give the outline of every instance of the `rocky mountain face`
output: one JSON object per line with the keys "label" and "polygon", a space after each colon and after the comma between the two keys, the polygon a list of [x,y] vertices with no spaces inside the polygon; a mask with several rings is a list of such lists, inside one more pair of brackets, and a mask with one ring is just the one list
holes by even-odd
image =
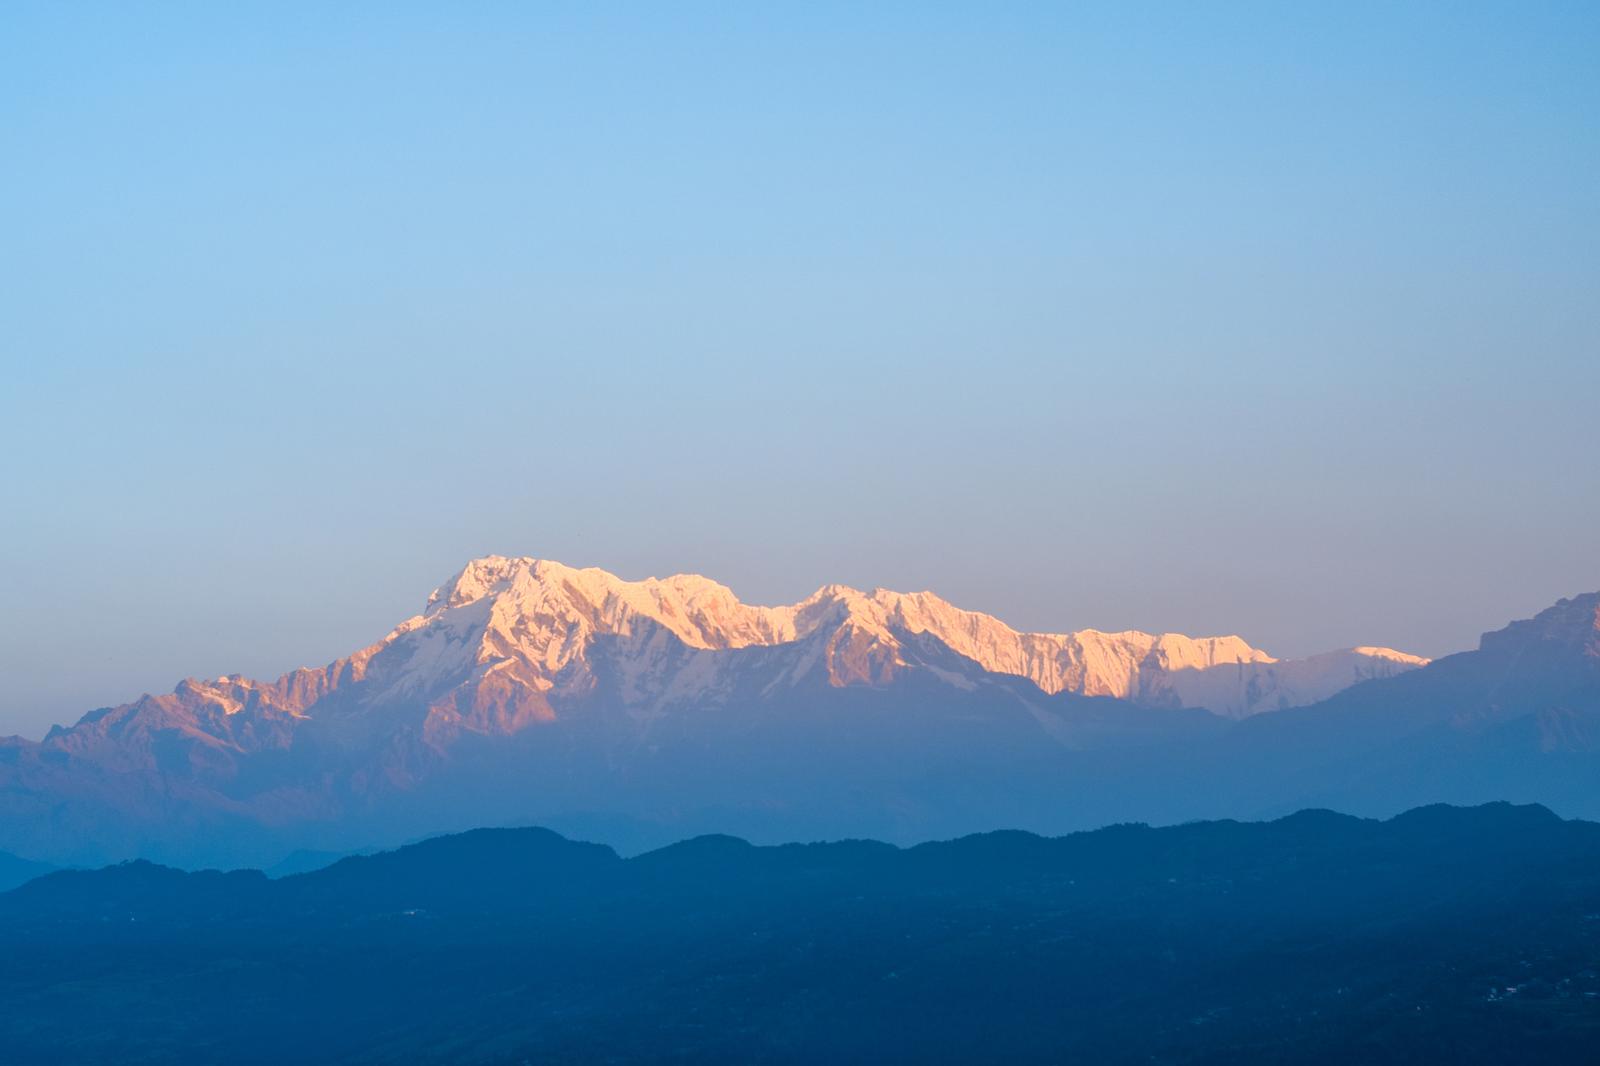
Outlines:
{"label": "rocky mountain face", "polygon": [[270,683],[234,676],[182,682],[173,693],[93,712],[39,742],[0,740],[0,848],[58,862],[144,854],[176,861],[274,861],[293,847],[336,850],[476,825],[542,820],[613,839],[607,819],[650,819],[771,839],[797,835],[877,835],[900,839],[1013,824],[1054,831],[1134,817],[1183,819],[1187,803],[1213,804],[1206,812],[1248,816],[1310,786],[1334,788],[1304,765],[1333,766],[1346,746],[1400,743],[1445,723],[1457,742],[1485,723],[1536,731],[1547,750],[1575,751],[1592,736],[1582,693],[1595,664],[1594,597],[1581,597],[1486,638],[1479,651],[1433,663],[1382,648],[1356,648],[1301,660],[1277,660],[1237,638],[1114,633],[1027,634],[932,596],[827,586],[794,606],[743,605],[727,588],[697,575],[636,582],[538,559],[489,557],[472,562],[382,641],[320,669],[300,669]]}

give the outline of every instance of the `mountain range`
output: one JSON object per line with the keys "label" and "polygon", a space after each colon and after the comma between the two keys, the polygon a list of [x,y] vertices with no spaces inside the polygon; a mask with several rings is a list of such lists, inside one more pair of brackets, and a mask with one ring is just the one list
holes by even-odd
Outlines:
{"label": "mountain range", "polygon": [[1311,801],[1376,814],[1434,801],[1545,800],[1574,815],[1600,807],[1586,776],[1595,769],[1600,593],[1577,598],[1484,638],[1479,650],[1433,662],[1386,648],[1361,647],[1281,661],[1237,638],[1125,632],[1024,633],[933,596],[829,585],[791,607],[749,606],[717,582],[694,575],[636,581],[544,560],[494,556],[472,561],[381,641],[319,669],[299,669],[269,683],[234,675],[182,681],[173,692],[94,711],[38,741],[0,740],[0,848],[56,863],[95,862],[145,855],[179,863],[272,863],[297,848],[336,852],[485,824],[549,824],[636,849],[699,831],[737,831],[758,840],[870,835],[901,842],[1005,826],[1061,832],[1136,816],[1158,821],[1283,813]]}

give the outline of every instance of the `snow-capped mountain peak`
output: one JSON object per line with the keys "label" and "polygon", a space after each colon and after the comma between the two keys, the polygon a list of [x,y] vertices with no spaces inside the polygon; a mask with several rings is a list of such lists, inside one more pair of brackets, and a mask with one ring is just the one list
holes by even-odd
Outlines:
{"label": "snow-capped mountain peak", "polygon": [[[880,588],[867,592],[839,584],[825,585],[795,605],[745,605],[729,588],[704,576],[688,574],[631,581],[597,568],[576,568],[542,558],[490,556],[471,562],[429,598],[424,614],[401,625],[377,648],[375,660],[388,658],[383,645],[404,645],[404,668],[397,680],[414,689],[436,687],[498,663],[517,664],[511,674],[542,693],[562,684],[562,675],[584,664],[596,638],[629,638],[664,631],[688,649],[718,651],[796,645],[822,634],[819,668],[831,684],[882,683],[909,667],[901,645],[908,637],[932,637],[981,672],[1025,677],[1047,693],[1065,692],[1126,698],[1148,706],[1201,706],[1232,717],[1315,701],[1356,681],[1406,670],[1426,660],[1385,649],[1363,647],[1305,660],[1282,662],[1236,636],[1194,638],[1175,633],[1107,632],[1089,629],[1066,633],[1021,633],[992,616],[956,607],[931,592],[902,593]],[[630,691],[681,691],[671,677],[642,677],[643,663],[628,667]],[[790,668],[785,676],[798,681],[807,671]],[[655,654],[646,640],[638,654]]]}

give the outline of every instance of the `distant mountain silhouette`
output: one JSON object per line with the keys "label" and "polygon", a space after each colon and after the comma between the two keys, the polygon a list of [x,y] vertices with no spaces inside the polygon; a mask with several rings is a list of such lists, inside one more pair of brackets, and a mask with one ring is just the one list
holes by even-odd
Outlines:
{"label": "distant mountain silhouette", "polygon": [[1430,806],[1381,822],[1310,810],[1269,823],[1208,822],[1158,829],[1129,824],[1056,839],[1003,831],[903,849],[868,841],[758,847],[728,836],[702,837],[629,858],[540,829],[474,830],[272,881],[253,871],[185,873],[143,862],[46,875],[0,897],[0,1043],[11,1061],[522,1061],[956,1062],[960,1061],[1231,1062],[1592,1062],[1600,1021],[1600,825],[1562,820],[1543,807],[1496,804],[1470,809]]}

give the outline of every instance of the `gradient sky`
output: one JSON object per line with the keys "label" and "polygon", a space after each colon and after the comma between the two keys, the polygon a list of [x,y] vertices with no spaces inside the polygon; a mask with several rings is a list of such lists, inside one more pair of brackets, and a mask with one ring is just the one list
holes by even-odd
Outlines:
{"label": "gradient sky", "polygon": [[840,4],[31,4],[0,6],[0,452],[3,456],[0,732],[25,734],[192,676],[320,664],[377,639],[474,554],[535,554],[634,576],[699,570],[755,602],[791,601],[827,581],[935,592],[1028,629],[1135,628],[1238,634],[1281,655],[1373,642],[1431,655],[1473,646],[1478,634],[1600,581],[1600,4]]}

